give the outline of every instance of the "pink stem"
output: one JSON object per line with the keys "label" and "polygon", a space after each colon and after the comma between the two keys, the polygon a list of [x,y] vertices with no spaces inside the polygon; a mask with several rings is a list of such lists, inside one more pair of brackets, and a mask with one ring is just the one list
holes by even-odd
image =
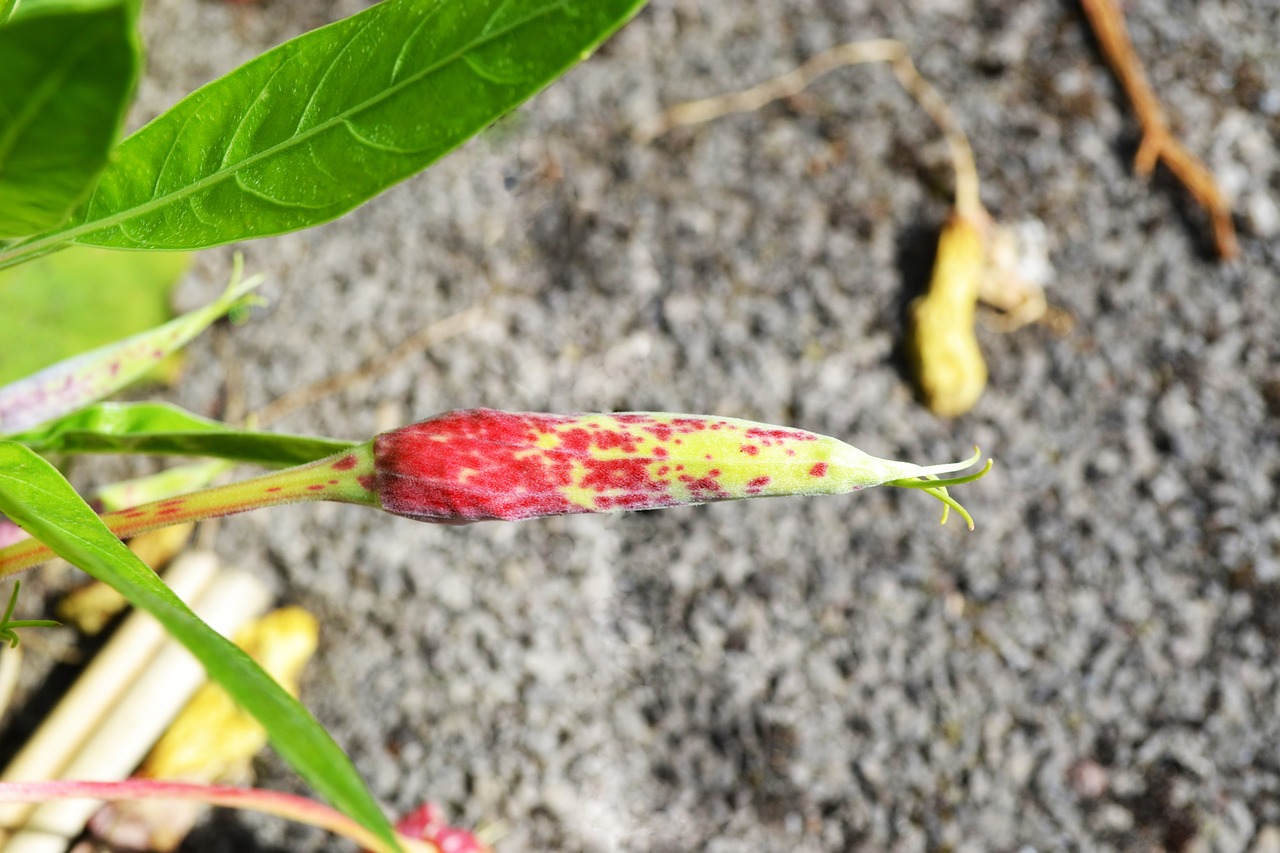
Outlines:
{"label": "pink stem", "polygon": [[[346,816],[323,804],[305,797],[271,790],[143,779],[132,779],[116,782],[72,781],[0,782],[0,802],[38,803],[63,799],[93,799],[110,801],[152,799],[192,800],[212,805],[256,811],[315,826],[353,840],[363,848],[378,853],[396,853],[385,842]],[[439,848],[432,844],[398,835],[398,840],[404,849],[416,853],[440,853]]]}

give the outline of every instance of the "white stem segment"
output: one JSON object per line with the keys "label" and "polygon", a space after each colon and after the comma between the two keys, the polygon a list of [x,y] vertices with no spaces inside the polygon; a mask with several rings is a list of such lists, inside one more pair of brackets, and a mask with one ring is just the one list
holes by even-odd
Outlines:
{"label": "white stem segment", "polygon": [[[50,718],[0,777],[8,781],[50,778],[120,780],[128,777],[206,677],[203,667],[174,640],[165,641],[163,631],[149,616],[135,614],[68,694]],[[176,580],[186,584],[191,606],[198,616],[220,633],[227,636],[266,609],[270,596],[261,581],[241,571],[218,571],[214,556],[198,552],[176,561],[166,578],[176,590]],[[97,801],[72,800],[46,803],[31,811],[31,806],[3,805],[3,826],[17,830],[0,848],[0,853],[62,853],[100,805]]]}

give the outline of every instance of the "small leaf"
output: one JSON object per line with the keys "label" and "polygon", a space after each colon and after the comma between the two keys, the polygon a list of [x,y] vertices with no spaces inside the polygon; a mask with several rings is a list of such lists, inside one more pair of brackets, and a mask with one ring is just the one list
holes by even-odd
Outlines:
{"label": "small leaf", "polygon": [[61,225],[92,187],[120,131],[138,75],[140,58],[131,12],[123,2],[90,9],[50,9],[37,14],[22,15],[0,27],[0,55],[3,59],[4,79],[0,91],[0,238],[18,237]]}
{"label": "small leaf", "polygon": [[359,14],[306,34],[270,51],[197,91],[119,145],[110,167],[71,224],[0,254],[0,267],[29,252],[68,241],[108,247],[168,249],[199,248],[285,232],[329,221],[431,164],[528,98],[596,48],[641,6],[644,0],[386,0]]}
{"label": "small leaf", "polygon": [[297,700],[290,696],[246,654],[203,622],[144,564],[110,532],[103,522],[49,463],[29,449],[10,441],[0,441],[0,511],[84,572],[114,587],[137,607],[151,614],[205,666],[212,680],[216,681],[267,730],[275,748],[308,783],[340,809],[395,847],[394,832],[345,753]]}
{"label": "small leaf", "polygon": [[52,620],[12,620],[12,616],[15,609],[21,586],[20,581],[15,579],[8,603],[0,619],[0,642],[8,643],[9,647],[16,649],[21,642],[16,632],[17,628],[46,627],[60,627],[60,623]]}
{"label": "small leaf", "polygon": [[90,404],[127,385],[188,342],[224,314],[245,302],[250,291],[261,283],[260,276],[241,281],[238,257],[236,269],[226,291],[212,303],[156,328],[60,362],[24,379],[0,387],[0,435],[26,430]]}
{"label": "small leaf", "polygon": [[277,467],[303,464],[334,454],[353,446],[355,442],[312,437],[275,434],[234,428],[220,422],[200,417],[175,406],[157,403],[100,403],[11,438],[41,453],[133,453],[212,457]]}

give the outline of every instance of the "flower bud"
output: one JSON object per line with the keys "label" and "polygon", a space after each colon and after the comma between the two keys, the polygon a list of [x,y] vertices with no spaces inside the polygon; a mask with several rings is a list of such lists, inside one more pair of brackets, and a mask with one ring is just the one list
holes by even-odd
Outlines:
{"label": "flower bud", "polygon": [[924,488],[954,507],[944,488],[955,481],[922,480],[970,466],[975,460],[928,467],[876,458],[836,439],[808,432],[736,419],[661,413],[554,415],[476,409],[456,411],[379,435],[374,440],[374,492],[383,510],[424,521],[459,524],[490,519],[513,520],[559,514],[649,509],[752,497],[843,493],[882,484]]}

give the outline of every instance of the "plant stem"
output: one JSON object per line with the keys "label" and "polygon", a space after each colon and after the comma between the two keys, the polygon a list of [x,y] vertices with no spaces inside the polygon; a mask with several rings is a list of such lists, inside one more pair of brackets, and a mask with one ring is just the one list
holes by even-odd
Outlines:
{"label": "plant stem", "polygon": [[[150,799],[193,800],[211,805],[257,811],[312,825],[353,840],[367,850],[388,853],[391,848],[379,838],[337,811],[319,802],[291,794],[269,790],[151,780],[135,779],[121,782],[59,781],[23,782],[0,782],[0,802],[46,802],[51,800],[88,798],[108,801]],[[398,840],[405,850],[438,853],[439,848],[432,844],[399,836]]]}
{"label": "plant stem", "polygon": [[746,90],[675,105],[636,129],[632,139],[640,144],[645,144],[679,126],[703,123],[729,114],[751,112],[777,100],[797,95],[817,79],[834,70],[856,64],[879,62],[889,63],[902,86],[942,131],[950,152],[956,175],[956,210],[962,216],[985,219],[986,212],[980,201],[978,177],[972,149],[955,116],[942,97],[917,70],[904,43],[891,39],[875,39],[848,43],[826,50],[786,74]]}
{"label": "plant stem", "polygon": [[0,248],[0,271],[24,263],[66,248],[70,245],[67,241],[51,238],[36,240],[22,240],[10,245]]}
{"label": "plant stem", "polygon": [[1175,138],[1169,128],[1158,99],[1148,81],[1141,62],[1129,36],[1122,11],[1116,0],[1080,0],[1104,56],[1128,97],[1140,121],[1142,138],[1135,160],[1135,170],[1144,177],[1150,174],[1158,162],[1163,162],[1207,213],[1212,221],[1216,248],[1221,258],[1228,260],[1238,257],[1239,249],[1229,205],[1208,168]]}
{"label": "plant stem", "polygon": [[[371,488],[374,463],[371,444],[364,444],[315,462],[254,478],[106,514],[101,517],[113,534],[123,539],[161,527],[234,514],[281,504],[323,500],[378,506]],[[53,551],[32,537],[0,550],[0,578],[53,558]]]}

